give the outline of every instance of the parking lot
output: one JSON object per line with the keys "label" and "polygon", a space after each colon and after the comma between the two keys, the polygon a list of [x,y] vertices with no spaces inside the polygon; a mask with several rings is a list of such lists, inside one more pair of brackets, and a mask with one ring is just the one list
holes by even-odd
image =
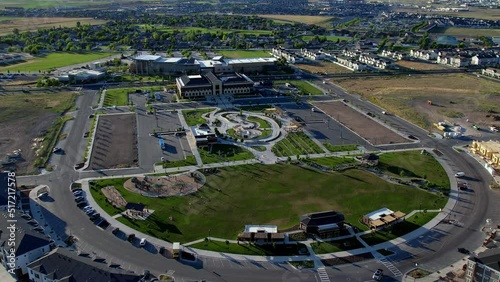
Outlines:
{"label": "parking lot", "polygon": [[137,127],[135,115],[128,113],[123,114],[100,115],[98,120],[97,129],[94,137],[94,141],[88,169],[94,170],[97,169],[123,168],[136,166],[138,158],[137,145]]}
{"label": "parking lot", "polygon": [[411,142],[392,130],[381,124],[369,117],[369,115],[375,116],[373,113],[369,113],[363,114],[342,102],[334,101],[336,102],[330,102],[316,103],[315,106],[322,110],[322,111],[362,137],[371,144],[376,145],[394,144],[401,143]]}
{"label": "parking lot", "polygon": [[[156,163],[161,161],[162,157],[169,161],[182,160],[187,156],[192,155],[186,136],[184,135],[175,134],[175,130],[182,127],[179,118],[179,112],[173,111],[162,111],[158,110],[154,113],[148,114],[146,110],[146,99],[143,95],[133,94],[129,96],[136,106],[137,119],[138,125],[138,130],[139,162],[142,167],[151,167]],[[163,149],[160,146],[159,137],[161,137],[165,145]],[[152,136],[154,132],[158,134],[158,137]]]}
{"label": "parking lot", "polygon": [[298,105],[295,103],[280,104],[280,108],[287,112],[288,116],[302,123],[305,129],[311,133],[319,142],[323,143],[330,142],[332,145],[357,144],[369,149],[370,145],[365,140],[344,127],[327,115],[319,111],[311,111],[312,106],[309,104]]}

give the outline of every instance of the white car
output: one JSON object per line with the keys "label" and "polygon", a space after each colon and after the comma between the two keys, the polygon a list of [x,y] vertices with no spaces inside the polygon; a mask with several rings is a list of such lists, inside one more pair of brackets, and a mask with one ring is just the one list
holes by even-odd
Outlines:
{"label": "white car", "polygon": [[456,174],[455,172],[455,177],[459,177],[457,178],[461,177],[464,177],[465,175],[465,173],[463,172],[457,172]]}
{"label": "white car", "polygon": [[377,269],[377,271],[373,274],[372,279],[376,280],[377,281],[381,280],[383,276],[383,270],[381,269]]}
{"label": "white car", "polygon": [[140,247],[144,247],[146,244],[146,238],[142,238],[140,241],[139,245]]}
{"label": "white car", "polygon": [[90,206],[85,206],[84,208],[83,206],[83,211],[87,212],[88,210],[92,210],[94,209]]}

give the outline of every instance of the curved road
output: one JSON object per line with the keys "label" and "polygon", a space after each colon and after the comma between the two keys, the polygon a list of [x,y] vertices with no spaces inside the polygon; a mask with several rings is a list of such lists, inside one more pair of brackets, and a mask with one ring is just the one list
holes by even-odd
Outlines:
{"label": "curved road", "polygon": [[[109,232],[98,229],[76,206],[69,188],[72,182],[80,178],[97,177],[101,175],[118,175],[147,172],[139,168],[134,169],[99,172],[76,172],[72,167],[81,160],[86,139],[81,139],[91,112],[90,106],[97,101],[97,91],[84,91],[77,101],[78,113],[72,124],[64,148],[67,154],[57,159],[55,172],[37,176],[19,177],[19,184],[46,184],[50,186],[53,201],[45,205],[52,216],[46,216],[47,220],[59,234],[73,234],[79,239],[79,243],[93,248],[99,256],[140,273],[146,268],[156,274],[165,273],[169,270],[174,270],[176,278],[181,281],[204,279],[212,281],[319,281],[314,271],[291,271],[287,269],[239,268],[215,268],[204,264],[203,260],[197,265],[184,264],[178,261],[165,259],[158,254],[134,247],[126,241],[117,238]],[[487,188],[491,177],[475,160],[453,150],[447,140],[430,139],[425,131],[405,121],[393,116],[386,116],[392,123],[420,139],[422,146],[435,148],[443,153],[443,158],[457,171],[463,171],[472,179],[468,180],[473,192],[460,193],[452,217],[462,225],[439,224],[423,237],[391,248],[400,250],[397,255],[390,257],[396,267],[403,273],[413,268],[417,263],[430,270],[437,270],[458,260],[462,257],[456,250],[458,245],[472,250],[478,247],[484,238],[484,234],[480,230],[487,218],[491,218],[498,223],[500,212],[494,203],[499,199],[499,194]],[[378,261],[372,260],[352,265],[346,265],[326,269],[332,281],[369,281],[374,270],[382,266]],[[372,104],[356,99],[337,87],[329,85],[342,98],[348,99],[360,107],[369,109],[374,112],[380,109]],[[387,280],[391,277],[390,272],[386,270]],[[411,147],[403,144],[402,148]],[[398,281],[402,277],[394,277]]]}

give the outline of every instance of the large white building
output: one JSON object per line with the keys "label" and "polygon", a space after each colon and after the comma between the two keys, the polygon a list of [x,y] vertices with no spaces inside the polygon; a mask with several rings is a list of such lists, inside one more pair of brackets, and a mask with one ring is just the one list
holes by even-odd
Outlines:
{"label": "large white building", "polygon": [[183,98],[193,99],[194,98],[202,98],[206,96],[227,94],[238,95],[244,95],[252,93],[254,82],[244,74],[239,73],[215,75],[213,72],[207,72],[200,75],[184,75],[176,79],[178,94]]}
{"label": "large white building", "polygon": [[189,74],[198,74],[204,71],[210,71],[217,74],[222,73],[240,72],[245,73],[259,73],[275,69],[276,67],[277,59],[269,57],[270,58],[256,58],[234,59],[227,59],[222,56],[217,56],[210,60],[200,60],[175,57],[168,58],[155,55],[140,55],[133,58],[134,63],[132,64],[131,71],[140,74],[145,74],[149,75],[154,74],[177,75]]}

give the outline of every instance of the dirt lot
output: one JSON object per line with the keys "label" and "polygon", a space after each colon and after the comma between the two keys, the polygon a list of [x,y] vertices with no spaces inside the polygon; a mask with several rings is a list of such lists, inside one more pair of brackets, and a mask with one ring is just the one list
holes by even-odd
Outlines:
{"label": "dirt lot", "polygon": [[326,102],[324,103],[315,103],[316,106],[351,130],[358,134],[373,145],[378,145],[410,142],[391,130],[373,120],[365,115],[364,115],[341,102]]}
{"label": "dirt lot", "polygon": [[[447,120],[453,123],[464,124],[468,118],[470,124],[475,123],[483,127],[494,125],[500,126],[500,83],[470,75],[460,74],[451,74],[447,75],[437,75],[388,78],[384,77],[356,79],[332,79],[331,81],[341,86],[349,92],[361,95],[365,99],[369,100],[384,108],[391,113],[411,121],[422,127],[430,130],[434,122]],[[428,100],[432,100],[432,105],[427,104]]]}
{"label": "dirt lot", "polygon": [[92,153],[88,169],[100,169],[121,168],[137,166],[138,160],[137,137],[137,131],[136,118],[135,114],[117,114],[115,115],[103,115],[99,116],[99,120],[94,141]]}
{"label": "dirt lot", "polygon": [[410,61],[406,60],[402,60],[397,62],[397,65],[401,67],[417,70],[438,70],[445,69],[448,68],[444,66],[439,64],[426,63],[422,62]]}
{"label": "dirt lot", "polygon": [[[36,158],[35,150],[32,149],[33,139],[42,136],[51,125],[55,118],[61,114],[64,110],[72,105],[74,96],[71,93],[63,92],[57,93],[23,94],[4,94],[0,93],[0,160],[6,160],[7,155],[12,153],[15,150],[21,149],[21,156],[15,166],[19,174],[35,173],[35,169],[31,166]],[[15,167],[13,166],[5,166],[4,168]]]}
{"label": "dirt lot", "polygon": [[352,71],[346,68],[334,63],[328,62],[317,62],[319,63],[303,64],[295,64],[295,66],[303,70],[310,71],[308,72],[315,73],[325,73],[325,72],[329,74],[342,73],[352,73]]}
{"label": "dirt lot", "polygon": [[0,35],[11,33],[16,27],[21,32],[23,31],[36,30],[40,28],[63,27],[76,27],[76,22],[80,22],[82,25],[87,24],[101,24],[107,22],[102,20],[96,20],[89,18],[62,18],[58,17],[52,18],[45,18],[41,17],[39,18],[18,18],[6,19],[0,20]]}

